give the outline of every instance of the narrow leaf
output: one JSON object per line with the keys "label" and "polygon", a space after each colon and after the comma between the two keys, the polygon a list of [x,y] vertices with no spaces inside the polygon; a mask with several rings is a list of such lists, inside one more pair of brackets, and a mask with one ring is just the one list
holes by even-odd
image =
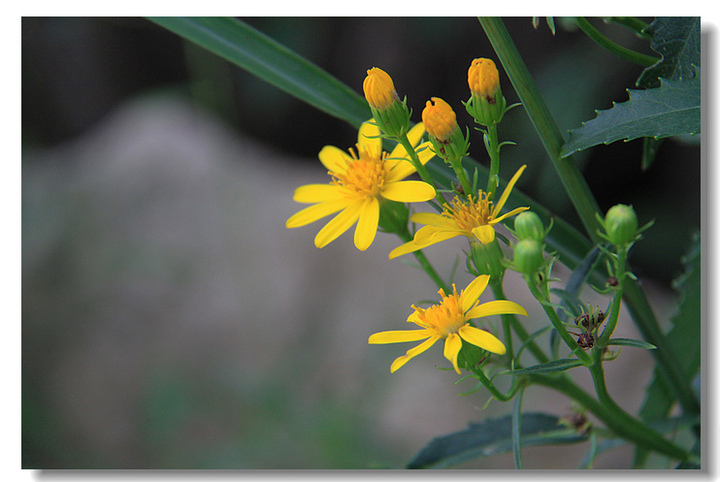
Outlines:
{"label": "narrow leaf", "polygon": [[[435,438],[416,455],[408,465],[408,468],[445,468],[475,459],[506,453],[513,450],[511,414],[494,419],[490,419],[477,423],[472,423],[464,430],[447,435]],[[524,413],[522,417],[521,437],[522,445],[526,447],[532,446],[566,444],[581,442],[587,439],[587,435],[579,434],[577,430],[561,426],[557,416],[539,413]]]}
{"label": "narrow leaf", "polygon": [[212,52],[326,113],[347,121],[356,127],[372,116],[368,106],[362,97],[322,69],[236,18],[201,17],[197,18],[175,17],[168,18],[152,17],[152,21]]}
{"label": "narrow leaf", "polygon": [[569,369],[584,365],[579,359],[561,359],[559,360],[555,360],[547,363],[516,370],[509,370],[501,372],[499,374],[508,375],[519,375],[542,374],[565,371]]}
{"label": "narrow leaf", "polygon": [[656,349],[656,346],[647,342],[641,340],[622,338],[614,338],[609,340],[608,345],[614,345],[627,346],[645,349]]}
{"label": "narrow leaf", "polygon": [[517,469],[522,469],[521,446],[521,437],[522,415],[521,411],[522,403],[522,399],[524,392],[524,387],[519,390],[519,391],[515,398],[514,406],[512,416],[512,436],[513,452],[515,467]]}

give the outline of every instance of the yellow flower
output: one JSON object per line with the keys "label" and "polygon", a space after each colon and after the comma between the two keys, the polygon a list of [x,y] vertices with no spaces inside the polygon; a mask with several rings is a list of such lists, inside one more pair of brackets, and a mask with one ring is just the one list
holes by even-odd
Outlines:
{"label": "yellow flower", "polygon": [[442,289],[438,291],[442,298],[441,302],[426,309],[413,306],[414,312],[406,319],[422,328],[418,330],[404,330],[380,332],[370,336],[368,342],[372,344],[382,344],[426,340],[408,351],[404,355],[398,358],[391,364],[391,373],[395,372],[412,358],[427,350],[438,340],[444,340],[444,355],[452,364],[455,370],[459,375],[458,357],[464,341],[496,354],[503,355],[506,351],[504,344],[493,335],[486,331],[476,328],[467,322],[472,319],[499,314],[519,314],[527,316],[525,309],[517,303],[505,300],[497,300],[479,304],[478,300],[490,280],[488,275],[482,275],[473,280],[459,295],[453,283],[453,293],[447,296]]}
{"label": "yellow flower", "polygon": [[500,89],[499,78],[499,73],[494,63],[491,59],[481,58],[473,60],[468,71],[468,81],[469,87],[473,95],[485,98],[489,100],[494,100],[495,94]]}
{"label": "yellow flower", "polygon": [[[318,156],[332,178],[330,184],[311,184],[298,187],[292,197],[296,202],[313,204],[290,217],[286,223],[286,228],[295,228],[309,224],[336,212],[341,212],[324,226],[315,237],[315,246],[322,248],[346,231],[357,221],[354,240],[356,247],[363,252],[372,244],[378,227],[381,201],[385,200],[401,202],[423,202],[435,197],[435,189],[424,181],[402,180],[416,171],[402,145],[397,145],[390,155],[383,151],[378,126],[367,121],[360,126],[356,150],[350,149],[349,154],[333,146],[325,146]],[[417,124],[407,135],[413,148],[418,145],[424,133],[423,124]],[[426,143],[417,147],[420,163],[425,164],[433,155]]]}
{"label": "yellow flower", "polygon": [[374,67],[367,71],[367,76],[363,83],[363,88],[366,99],[372,108],[381,110],[385,109],[397,101],[399,102],[399,98],[397,94],[391,77],[386,72],[379,68]]}
{"label": "yellow flower", "polygon": [[450,106],[443,99],[436,97],[432,97],[431,100],[426,102],[426,106],[422,113],[422,120],[427,132],[438,140],[442,142],[448,141],[454,130],[458,128],[456,120],[456,115]]}
{"label": "yellow flower", "polygon": [[415,233],[414,239],[392,250],[389,255],[391,259],[461,235],[465,236],[473,242],[478,241],[484,244],[491,243],[495,238],[495,225],[505,219],[530,208],[521,206],[504,214],[499,215],[512,189],[526,166],[522,166],[515,174],[506,187],[496,204],[488,200],[486,193],[480,190],[476,199],[469,195],[466,201],[456,197],[451,201],[450,206],[444,206],[442,214],[432,213],[416,213],[410,218],[414,222],[426,224]]}

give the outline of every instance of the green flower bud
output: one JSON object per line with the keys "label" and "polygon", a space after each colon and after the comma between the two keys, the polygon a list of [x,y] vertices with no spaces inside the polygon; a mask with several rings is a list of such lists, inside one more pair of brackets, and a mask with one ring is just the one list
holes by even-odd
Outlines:
{"label": "green flower bud", "polygon": [[530,275],[538,271],[544,260],[541,243],[535,239],[530,237],[526,237],[518,241],[514,248],[514,252],[513,263],[516,269],[523,274]]}
{"label": "green flower bud", "polygon": [[621,246],[630,243],[635,240],[638,234],[638,219],[632,207],[628,205],[619,204],[610,208],[607,213],[603,224],[608,240],[617,246]]}
{"label": "green flower bud", "polygon": [[524,211],[516,216],[514,223],[515,233],[518,239],[532,238],[539,242],[542,242],[545,236],[545,229],[538,215],[531,211]]}

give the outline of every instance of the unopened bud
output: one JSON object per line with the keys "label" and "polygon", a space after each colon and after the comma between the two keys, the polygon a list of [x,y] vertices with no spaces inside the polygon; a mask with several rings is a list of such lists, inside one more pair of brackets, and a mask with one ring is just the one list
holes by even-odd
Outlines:
{"label": "unopened bud", "polygon": [[468,112],[479,124],[487,126],[493,124],[499,123],[504,115],[507,106],[506,101],[501,91],[499,80],[499,73],[494,63],[491,59],[479,58],[473,61],[468,71],[468,83],[471,93],[471,97],[465,105]]}
{"label": "unopened bud", "polygon": [[638,222],[636,214],[631,206],[627,205],[619,204],[610,208],[606,214],[604,222],[605,232],[609,241],[618,246],[624,245],[634,241],[638,234]]}
{"label": "unopened bud", "polygon": [[541,220],[535,212],[529,211],[524,211],[516,216],[514,223],[515,233],[518,239],[531,238],[541,243],[545,237],[546,232]]}
{"label": "unopened bud", "polygon": [[526,275],[530,275],[538,271],[544,260],[542,252],[542,246],[540,242],[530,237],[518,240],[518,243],[514,246],[513,264],[519,272]]}
{"label": "unopened bud", "polygon": [[363,83],[364,94],[377,124],[384,134],[390,137],[398,138],[408,133],[410,126],[410,113],[405,102],[401,102],[396,91],[391,77],[381,69],[375,67],[367,71],[367,76]]}

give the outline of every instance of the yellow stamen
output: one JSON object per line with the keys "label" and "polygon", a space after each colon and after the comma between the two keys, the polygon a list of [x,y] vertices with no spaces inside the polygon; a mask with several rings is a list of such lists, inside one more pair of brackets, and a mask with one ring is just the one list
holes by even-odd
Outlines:
{"label": "yellow stamen", "polygon": [[377,197],[385,183],[386,172],[384,163],[387,153],[383,152],[380,157],[369,149],[358,146],[359,155],[352,149],[349,150],[353,160],[348,161],[345,173],[331,172],[328,173],[333,177],[332,183],[343,187],[349,190],[355,195],[359,195],[369,197]]}

